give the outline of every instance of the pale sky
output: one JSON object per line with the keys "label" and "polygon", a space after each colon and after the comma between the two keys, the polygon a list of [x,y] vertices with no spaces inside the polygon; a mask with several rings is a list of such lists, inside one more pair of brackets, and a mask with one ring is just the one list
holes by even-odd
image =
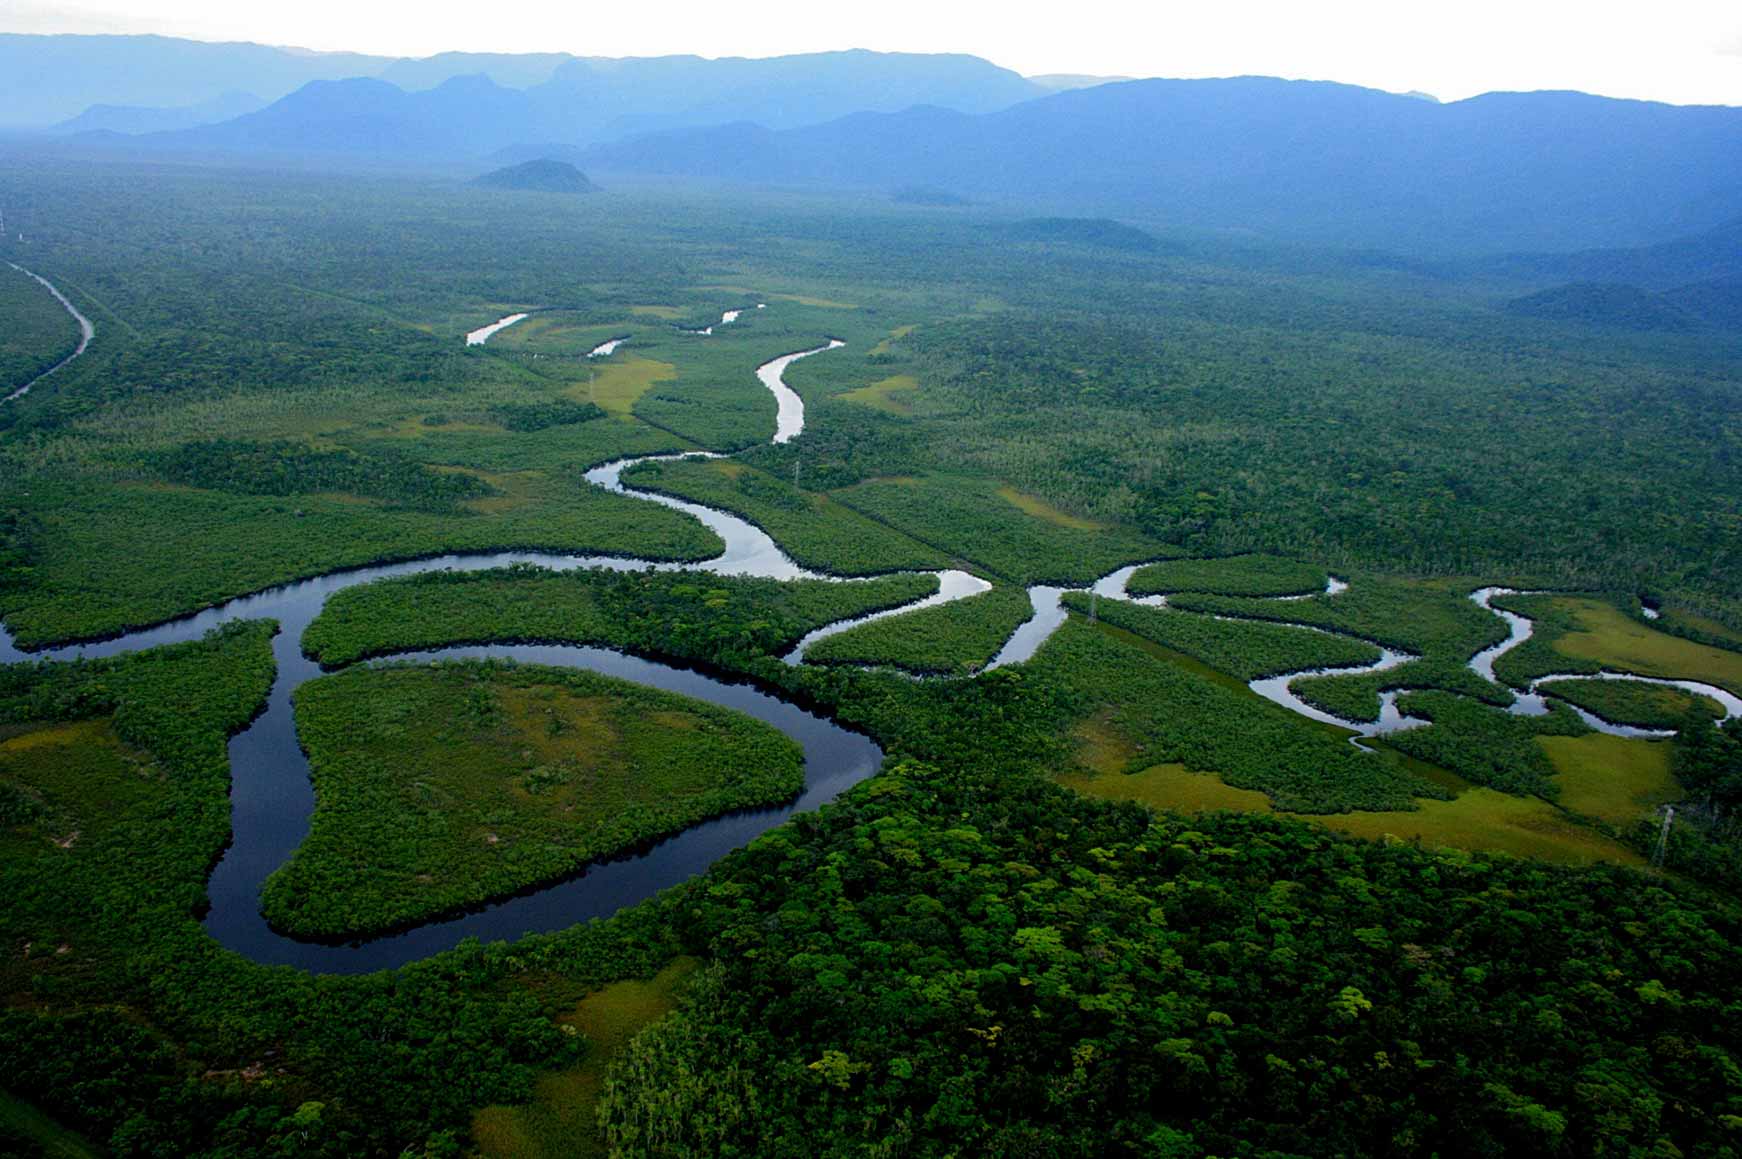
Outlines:
{"label": "pale sky", "polygon": [[1011,0],[995,3],[901,0],[854,3],[808,0],[602,2],[530,0],[496,6],[428,0],[412,3],[363,0],[300,0],[287,4],[224,0],[0,0],[0,32],[151,32],[209,40],[247,40],[320,49],[421,56],[443,51],[564,51],[579,55],[630,56],[690,53],[706,56],[765,56],[840,48],[973,53],[1020,72],[1185,77],[1254,74],[1341,81],[1396,91],[1418,89],[1452,100],[1490,90],[1569,89],[1671,102],[1742,105],[1742,0],[1441,0],[1433,4],[1396,0],[1193,0],[1189,3],[1081,0],[1066,4]]}

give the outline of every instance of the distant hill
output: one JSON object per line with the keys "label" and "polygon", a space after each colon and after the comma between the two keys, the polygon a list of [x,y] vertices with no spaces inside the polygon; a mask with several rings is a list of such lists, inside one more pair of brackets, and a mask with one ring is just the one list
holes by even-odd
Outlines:
{"label": "distant hill", "polygon": [[475,184],[504,189],[568,193],[594,192],[599,188],[571,163],[550,159],[536,159],[493,171],[475,179]]}
{"label": "distant hill", "polygon": [[179,130],[228,120],[257,110],[268,103],[251,93],[233,92],[191,105],[171,107],[159,107],[97,104],[92,106],[79,115],[53,127],[52,132],[64,134],[92,132],[115,133],[131,135]]}
{"label": "distant hill", "polygon": [[1679,287],[1666,292],[1662,296],[1664,301],[1719,328],[1742,331],[1742,278],[1730,278],[1703,282]]}
{"label": "distant hill", "polygon": [[1553,288],[1512,300],[1506,304],[1507,311],[1516,315],[1548,320],[1574,322],[1608,328],[1683,332],[1703,328],[1701,319],[1663,297],[1632,286],[1606,283],[1578,283]]}
{"label": "distant hill", "polygon": [[1140,229],[1106,218],[1063,218],[1055,217],[1025,220],[1001,227],[999,231],[1006,237],[1017,240],[1088,245],[1131,252],[1157,252],[1162,246],[1154,236]]}
{"label": "distant hill", "polygon": [[386,82],[369,78],[314,82],[263,109],[229,121],[173,133],[155,134],[137,140],[158,148],[285,153],[344,154],[429,158],[478,157],[499,146],[508,127],[527,116],[527,98],[523,92],[500,87],[482,75],[450,79],[432,90],[410,94]]}
{"label": "distant hill", "polygon": [[645,136],[600,147],[588,154],[588,168],[797,185],[878,189],[907,185],[946,188],[968,197],[1017,198],[1077,215],[1148,215],[1189,227],[1248,230],[1320,243],[1445,254],[1649,245],[1742,216],[1742,108],[1670,106],[1565,93],[1493,94],[1448,104],[1330,83],[1237,78],[1221,80],[1145,80],[1060,92],[982,116],[925,106],[888,114],[856,114],[825,125],[779,131],[744,124]]}
{"label": "distant hill", "polygon": [[1481,264],[1479,272],[1523,281],[1552,282],[1617,282],[1661,291],[1696,282],[1742,278],[1742,217],[1720,225],[1649,246],[1594,249],[1565,254],[1509,254]]}

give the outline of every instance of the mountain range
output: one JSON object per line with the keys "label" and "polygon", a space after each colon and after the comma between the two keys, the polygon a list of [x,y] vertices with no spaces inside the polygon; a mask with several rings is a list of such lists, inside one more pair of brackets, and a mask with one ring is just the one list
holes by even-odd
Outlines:
{"label": "mountain range", "polygon": [[1571,284],[1627,283],[1654,290],[1735,275],[1734,240],[1719,232],[1742,220],[1742,108],[1673,106],[1563,92],[1495,93],[1449,103],[1346,85],[1261,78],[1107,81],[1093,77],[1026,78],[977,57],[843,51],[761,59],[674,57],[621,59],[452,53],[412,60],[134,37],[0,37],[0,108],[32,110],[101,88],[107,99],[58,125],[70,146],[155,152],[495,166],[551,158],[600,172],[771,186],[867,191],[940,205],[974,202],[1057,216],[1133,218],[1146,226],[1243,233],[1317,244],[1506,263],[1536,278],[1543,253],[1561,254],[1553,278]]}
{"label": "mountain range", "polygon": [[969,110],[999,109],[1040,91],[1019,76],[977,58],[849,51],[758,60],[675,57],[606,61],[572,60],[557,67],[548,81],[525,89],[508,88],[481,74],[454,76],[425,91],[410,91],[374,76],[313,81],[260,110],[214,124],[148,135],[135,144],[157,150],[353,154],[441,160],[475,158],[516,144],[533,143],[532,156],[546,156],[558,151],[545,146],[578,146],[656,130],[712,125],[749,116],[774,130],[810,125],[866,109],[900,110],[918,104]]}
{"label": "mountain range", "polygon": [[[953,54],[914,54],[847,51],[756,59],[683,56],[620,59],[581,57],[561,53],[519,54],[446,53],[419,59],[311,52],[252,44],[213,44],[153,36],[39,36],[0,34],[0,125],[44,127],[63,133],[94,130],[134,133],[181,129],[236,116],[209,119],[202,110],[227,94],[254,93],[257,105],[297,97],[314,117],[331,115],[331,94],[298,92],[313,82],[375,80],[413,97],[434,93],[458,78],[486,78],[494,86],[524,94],[514,105],[516,130],[501,142],[538,141],[540,132],[567,143],[607,140],[626,134],[748,118],[775,129],[811,124],[866,110],[894,111],[921,103],[971,112],[994,111],[1049,90],[977,57]],[[453,112],[443,95],[404,102],[401,117],[435,119]],[[382,90],[357,85],[348,91],[360,100],[359,117],[378,117],[389,96]],[[274,116],[271,125],[286,127],[296,114],[295,108]],[[255,136],[261,149],[280,148],[263,131]],[[350,144],[336,135],[328,151],[344,152]],[[232,132],[224,139],[234,146],[247,135]],[[310,140],[309,132],[291,132],[292,139]]]}
{"label": "mountain range", "polygon": [[1124,214],[1187,227],[1251,230],[1315,242],[1388,246],[1419,252],[1556,250],[1652,244],[1742,217],[1742,108],[1673,106],[1561,92],[1491,94],[1448,104],[1338,84],[1248,77],[1213,80],[1144,80],[1063,92],[983,115],[922,106],[891,114],[862,112],[825,125],[783,130],[747,123],[654,134],[597,146],[584,159],[589,168],[782,185],[879,189],[921,186],[975,198],[1015,198],[1077,212]]}

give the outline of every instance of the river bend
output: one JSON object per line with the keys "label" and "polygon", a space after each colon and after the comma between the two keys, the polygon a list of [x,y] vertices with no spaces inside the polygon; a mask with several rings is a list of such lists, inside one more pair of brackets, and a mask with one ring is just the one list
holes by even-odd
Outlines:
{"label": "river bend", "polygon": [[28,382],[7,394],[0,402],[10,402],[25,395],[36,385],[84,354],[95,333],[94,325],[56,286],[42,276],[9,260],[8,265],[13,269],[37,281],[51,294],[76,322],[80,331],[80,338],[74,350],[54,365]]}

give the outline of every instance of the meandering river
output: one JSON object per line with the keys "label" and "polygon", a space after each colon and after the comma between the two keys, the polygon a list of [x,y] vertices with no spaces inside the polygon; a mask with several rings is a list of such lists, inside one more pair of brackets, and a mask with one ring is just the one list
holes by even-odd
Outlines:
{"label": "meandering river", "polygon": [[[306,836],[314,805],[307,761],[296,736],[291,696],[299,686],[322,672],[301,650],[302,635],[333,593],[359,584],[438,570],[480,570],[524,563],[559,571],[583,568],[685,570],[732,576],[855,582],[801,568],[761,529],[738,516],[623,484],[621,474],[636,463],[714,455],[699,452],[619,460],[591,470],[586,477],[600,487],[690,514],[719,535],[725,549],[713,559],[697,563],[524,552],[455,555],[351,569],[245,596],[193,615],[107,640],[24,653],[0,626],[0,663],[106,657],[199,638],[216,625],[237,620],[274,619],[281,625],[272,647],[278,668],[265,711],[229,742],[233,840],[211,875],[205,928],[222,944],[262,963],[287,964],[322,972],[360,972],[396,966],[431,955],[471,937],[493,940],[558,929],[629,906],[706,869],[719,857],[798,812],[815,808],[876,771],[883,755],[874,742],[760,689],[659,662],[592,647],[490,645],[412,652],[371,662],[493,658],[592,670],[701,699],[763,719],[800,743],[805,753],[805,784],[798,798],[778,807],[734,813],[698,824],[633,855],[590,865],[574,877],[453,917],[361,943],[328,944],[291,938],[271,929],[259,912],[259,894],[266,877],[291,856]],[[796,663],[813,640],[856,624],[977,594],[991,585],[965,571],[939,571],[939,592],[907,605],[820,628],[801,641],[788,659]],[[835,342],[773,359],[757,371],[779,401],[780,431],[790,438],[803,428],[803,402],[780,378],[795,361],[842,345]]]}
{"label": "meandering river", "polygon": [[[315,971],[353,973],[397,966],[442,951],[467,938],[509,939],[613,913],[707,869],[716,859],[796,813],[817,807],[875,772],[883,754],[871,740],[757,688],[664,663],[593,647],[489,645],[411,652],[370,662],[493,659],[585,669],[680,693],[755,716],[798,740],[805,752],[805,784],[798,798],[779,807],[740,812],[706,821],[633,855],[593,864],[569,878],[455,917],[360,943],[329,944],[293,939],[271,929],[259,912],[259,894],[266,877],[291,857],[306,836],[314,803],[307,762],[296,736],[291,700],[295,689],[322,672],[301,650],[302,635],[333,593],[359,584],[438,570],[480,570],[524,563],[559,571],[582,568],[686,570],[722,575],[855,582],[801,568],[764,531],[742,517],[623,483],[623,472],[639,463],[719,455],[695,452],[618,460],[592,469],[585,477],[599,487],[686,513],[712,529],[724,543],[722,554],[701,563],[521,552],[454,555],[346,570],[234,599],[217,607],[108,640],[24,653],[0,625],[0,662],[111,656],[198,638],[220,623],[273,618],[282,628],[272,645],[278,669],[265,711],[230,741],[233,842],[212,873],[205,927],[218,942],[259,962],[287,964]],[[1423,724],[1398,712],[1395,691],[1384,692],[1379,720],[1350,722],[1317,709],[1292,692],[1292,682],[1307,676],[1385,672],[1417,657],[1376,644],[1382,657],[1374,663],[1294,672],[1250,682],[1253,692],[1297,713],[1371,737]],[[799,665],[815,641],[868,622],[969,597],[991,588],[985,579],[960,570],[938,571],[939,591],[907,605],[826,625],[805,636],[784,660]],[[1061,587],[1038,585],[1028,589],[1033,613],[1008,640],[986,669],[1028,661],[1065,620]],[[844,345],[835,341],[779,357],[759,367],[756,374],[778,402],[774,443],[787,442],[804,430],[804,401],[783,379],[791,364]],[[1489,602],[1510,589],[1483,588],[1471,597],[1508,623],[1508,639],[1471,657],[1470,668],[1492,682],[1494,660],[1529,637],[1532,621]],[[1111,571],[1086,590],[1098,596],[1165,608],[1166,596],[1131,598],[1127,587],[1139,563]],[[1556,679],[1639,679],[1607,672],[1545,677],[1516,692],[1515,712],[1547,712],[1540,686]],[[1742,701],[1724,690],[1695,681],[1651,680],[1713,698],[1732,716],[1742,715]],[[1591,727],[1619,735],[1665,735],[1611,724],[1581,711]],[[527,316],[519,313],[466,335],[470,345]],[[75,358],[91,338],[89,323],[50,285],[86,331]],[[1322,595],[1332,598],[1348,586],[1333,577]],[[602,358],[616,348],[615,341],[593,351]]]}

